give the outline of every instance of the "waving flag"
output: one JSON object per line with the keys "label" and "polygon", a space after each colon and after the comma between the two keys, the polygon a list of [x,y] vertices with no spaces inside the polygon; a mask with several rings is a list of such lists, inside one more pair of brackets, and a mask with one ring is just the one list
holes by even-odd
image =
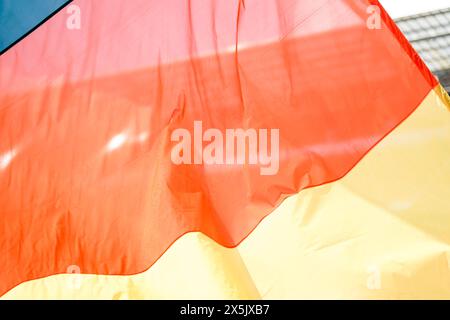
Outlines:
{"label": "waving flag", "polygon": [[[450,180],[450,104],[447,95],[377,1],[371,0],[265,0],[165,1],[75,0],[60,10],[55,0],[47,8],[47,15],[54,15],[0,56],[0,211],[0,295],[11,298],[450,298],[450,204],[447,197]],[[36,21],[27,21],[17,34],[19,38],[37,26]],[[16,12],[11,0],[1,13],[2,20]],[[8,38],[1,41],[4,50],[16,41]]]}

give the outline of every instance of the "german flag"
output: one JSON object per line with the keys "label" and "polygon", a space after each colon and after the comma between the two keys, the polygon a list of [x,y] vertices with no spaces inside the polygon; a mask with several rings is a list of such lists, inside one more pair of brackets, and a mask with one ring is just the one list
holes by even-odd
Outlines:
{"label": "german flag", "polygon": [[0,67],[0,292],[3,298],[206,299],[297,299],[301,298],[372,299],[450,298],[450,99],[377,0],[166,0],[77,0],[67,3],[63,1],[6,2],[0,16],[14,17],[7,23],[21,26],[2,33]]}

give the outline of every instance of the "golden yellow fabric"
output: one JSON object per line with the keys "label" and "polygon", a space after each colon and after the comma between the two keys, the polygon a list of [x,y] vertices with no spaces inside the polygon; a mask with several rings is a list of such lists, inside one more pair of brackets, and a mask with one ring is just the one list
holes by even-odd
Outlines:
{"label": "golden yellow fabric", "polygon": [[106,299],[173,298],[232,299],[261,298],[273,299],[290,298],[335,298],[339,299],[362,298],[407,299],[450,298],[450,115],[448,98],[439,87],[430,93],[417,110],[368,154],[348,175],[336,182],[305,190],[287,199],[268,217],[236,249],[223,248],[202,234],[190,233],[180,239],[146,272],[131,276],[57,275],[22,283],[2,297],[7,299],[24,298],[99,298]]}

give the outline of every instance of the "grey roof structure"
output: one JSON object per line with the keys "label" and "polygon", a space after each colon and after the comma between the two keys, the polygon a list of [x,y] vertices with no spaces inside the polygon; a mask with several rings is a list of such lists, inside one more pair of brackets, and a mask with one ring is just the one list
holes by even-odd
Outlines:
{"label": "grey roof structure", "polygon": [[450,8],[439,10],[401,18],[396,20],[397,25],[405,35],[433,73],[437,76],[444,87],[450,93]]}

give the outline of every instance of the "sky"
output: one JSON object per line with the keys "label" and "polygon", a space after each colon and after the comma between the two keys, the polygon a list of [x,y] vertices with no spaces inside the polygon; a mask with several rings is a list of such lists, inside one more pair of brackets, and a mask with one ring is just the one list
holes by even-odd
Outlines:
{"label": "sky", "polygon": [[380,0],[381,3],[392,18],[396,18],[420,13],[450,7],[450,0]]}

